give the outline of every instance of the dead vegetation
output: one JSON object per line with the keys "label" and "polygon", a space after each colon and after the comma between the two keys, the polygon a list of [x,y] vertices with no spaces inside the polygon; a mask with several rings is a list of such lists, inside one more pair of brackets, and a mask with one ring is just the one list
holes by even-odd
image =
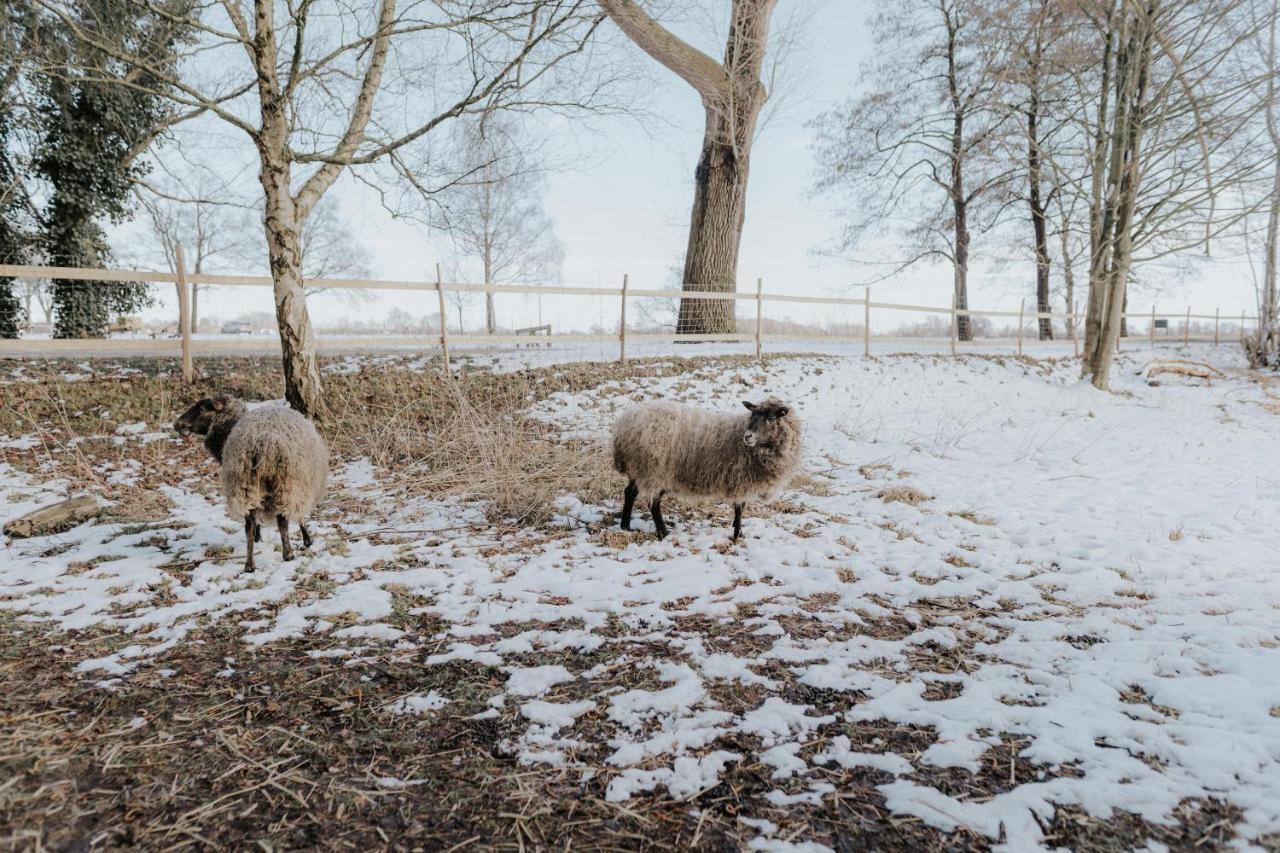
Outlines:
{"label": "dead vegetation", "polygon": [[[578,391],[630,376],[666,376],[746,364],[746,358],[726,358],[637,360],[627,365],[573,364],[507,373],[463,369],[451,377],[431,369],[410,369],[396,359],[381,359],[349,371],[331,371],[325,380],[332,414],[322,429],[338,461],[368,457],[388,491],[426,496],[463,496],[484,502],[494,517],[534,525],[551,517],[556,496],[571,492],[589,501],[613,493],[617,484],[601,448],[557,439],[552,428],[524,416],[530,405],[554,393]],[[45,478],[63,478],[109,503],[108,514],[122,520],[154,520],[166,517],[169,503],[156,486],[179,483],[210,465],[198,445],[169,436],[171,423],[191,399],[225,393],[252,400],[277,398],[282,381],[277,360],[225,358],[202,361],[199,380],[190,388],[180,383],[174,363],[152,359],[95,365],[101,374],[73,381],[64,375],[73,365],[51,362],[38,369],[21,362],[21,381],[2,380],[8,406],[0,407],[0,435],[36,437],[29,448],[0,447],[0,461]],[[140,423],[163,437],[143,442],[116,430]]]}
{"label": "dead vegetation", "polygon": [[888,487],[879,491],[876,496],[886,503],[901,502],[913,506],[932,500],[932,497],[921,490],[908,484],[901,484]]}

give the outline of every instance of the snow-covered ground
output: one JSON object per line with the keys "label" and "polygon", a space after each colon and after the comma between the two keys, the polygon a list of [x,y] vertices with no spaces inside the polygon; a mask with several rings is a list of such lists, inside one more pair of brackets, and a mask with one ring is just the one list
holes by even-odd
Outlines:
{"label": "snow-covered ground", "polygon": [[[961,827],[1017,851],[1039,847],[1056,806],[1076,805],[1099,819],[1121,810],[1164,824],[1184,800],[1216,799],[1240,808],[1240,844],[1261,844],[1280,833],[1280,555],[1280,392],[1237,369],[1235,348],[1201,348],[1190,355],[1219,361],[1230,375],[1209,385],[1173,377],[1151,387],[1135,375],[1147,353],[1122,355],[1112,395],[1080,383],[1073,363],[923,356],[785,358],[761,367],[699,367],[679,377],[628,380],[539,401],[532,412],[570,437],[603,439],[612,416],[630,401],[666,395],[729,411],[771,393],[790,399],[806,422],[806,473],[773,509],[749,508],[741,543],[728,543],[729,507],[668,512],[673,535],[658,543],[643,512],[634,535],[601,523],[617,509],[563,497],[554,529],[510,534],[466,502],[392,499],[368,462],[348,460],[335,479],[345,502],[322,513],[315,553],[285,565],[267,537],[255,576],[240,574],[239,559],[209,557],[243,547],[240,526],[223,515],[204,475],[168,487],[174,512],[166,553],[156,550],[156,531],[87,524],[57,538],[11,542],[0,559],[0,606],[59,630],[100,628],[129,635],[130,644],[78,665],[102,689],[124,689],[139,668],[161,667],[193,631],[218,619],[239,626],[249,647],[318,634],[337,635],[351,660],[388,647],[428,667],[458,659],[501,667],[508,679],[480,715],[519,714],[521,734],[506,746],[525,765],[580,768],[584,779],[606,775],[608,799],[621,802],[647,794],[693,800],[738,761],[766,764],[772,784],[741,817],[762,848],[786,849],[776,811],[839,796],[823,768],[865,768],[890,811],[948,831]],[[1007,767],[1007,781],[972,799],[937,781],[941,772],[988,774],[988,752],[1013,738],[1030,773]],[[0,465],[0,504],[9,518],[56,495],[59,486]],[[390,712],[422,716],[463,713],[446,693],[403,696]],[[117,436],[123,442],[168,440],[161,425],[132,425]],[[417,634],[406,616],[439,620],[443,631]],[[873,723],[884,737],[849,737]]]}

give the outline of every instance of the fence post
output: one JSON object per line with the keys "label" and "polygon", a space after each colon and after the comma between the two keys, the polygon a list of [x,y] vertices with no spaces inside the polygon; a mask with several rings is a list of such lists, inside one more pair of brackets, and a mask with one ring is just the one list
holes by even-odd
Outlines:
{"label": "fence post", "polygon": [[451,373],[445,305],[445,301],[440,263],[436,263],[437,278],[436,287],[440,317],[440,340],[442,351],[444,370],[446,374]]}
{"label": "fence post", "polygon": [[1152,307],[1150,326],[1149,327],[1149,337],[1150,347],[1154,350],[1155,342],[1156,314],[1156,308],[1154,303]]}
{"label": "fence post", "polygon": [[762,360],[762,277],[758,277],[757,284],[757,313],[755,333],[755,352],[757,360]]}
{"label": "fence post", "polygon": [[1023,357],[1023,322],[1025,307],[1025,297],[1023,297],[1020,304],[1017,331],[1017,352],[1019,357]]}
{"label": "fence post", "polygon": [[957,304],[958,302],[957,295],[953,290],[953,297],[951,311],[951,326],[950,347],[951,355],[956,355],[957,341]]}
{"label": "fence post", "polygon": [[870,311],[871,307],[870,298],[871,290],[868,285],[864,293],[864,357],[869,357],[870,351]]}
{"label": "fence post", "polygon": [[626,359],[626,319],[627,297],[628,284],[629,278],[628,274],[624,274],[622,286],[620,324],[619,338],[620,350],[620,354],[619,363],[625,363]]}
{"label": "fence post", "polygon": [[184,250],[179,242],[175,248],[176,271],[179,307],[179,329],[181,340],[181,369],[183,382],[189,384],[193,382],[193,370],[191,346],[191,326],[190,293],[186,276]]}
{"label": "fence post", "polygon": [[1184,347],[1188,346],[1189,342],[1189,334],[1191,309],[1188,305],[1186,314],[1186,318],[1184,326]]}
{"label": "fence post", "polygon": [[1215,308],[1214,337],[1214,346],[1218,346],[1219,342],[1219,316],[1220,308],[1216,307]]}

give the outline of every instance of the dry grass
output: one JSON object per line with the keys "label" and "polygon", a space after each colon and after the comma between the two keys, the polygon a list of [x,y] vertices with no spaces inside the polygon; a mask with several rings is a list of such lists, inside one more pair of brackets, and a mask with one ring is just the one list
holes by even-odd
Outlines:
{"label": "dry grass", "polygon": [[890,486],[877,492],[877,497],[886,503],[901,502],[914,506],[924,502],[932,500],[932,497],[915,487],[907,484]]}
{"label": "dry grass", "polygon": [[[749,360],[738,358],[636,360],[628,364],[574,364],[502,374],[472,370],[445,377],[440,371],[407,369],[392,359],[354,371],[326,375],[329,415],[322,427],[337,462],[368,457],[388,491],[412,495],[461,496],[485,502],[494,517],[532,525],[549,519],[557,496],[570,492],[587,501],[622,492],[602,449],[587,444],[559,441],[551,428],[523,416],[530,405],[554,393],[579,391],[627,377],[677,375],[692,371],[739,367]],[[116,442],[116,427],[141,421],[161,433],[193,399],[224,392],[252,400],[278,398],[281,380],[278,362],[267,359],[203,359],[195,386],[182,386],[170,361],[142,359],[126,363],[98,363],[102,375],[74,382],[62,377],[69,364],[49,363],[37,372],[27,363],[18,363],[30,381],[0,381],[8,405],[0,407],[0,435],[33,435],[39,443],[31,449],[0,448],[0,461],[43,478],[62,478],[109,503],[107,513],[121,520],[154,520],[166,517],[170,505],[157,485],[175,484],[211,466],[198,442]],[[134,468],[136,476],[111,479],[111,473]]]}

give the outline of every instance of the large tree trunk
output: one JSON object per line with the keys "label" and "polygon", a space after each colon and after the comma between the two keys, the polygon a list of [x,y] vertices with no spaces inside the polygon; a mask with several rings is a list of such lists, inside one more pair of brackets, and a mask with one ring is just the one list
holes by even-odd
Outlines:
{"label": "large tree trunk", "polygon": [[[726,129],[709,127],[695,175],[695,196],[692,211],[683,278],[685,292],[702,291],[729,293],[736,290],[737,262],[744,220],[749,158],[743,150],[736,155],[732,147],[716,140],[725,138]],[[681,300],[676,333],[693,334],[734,333],[736,329],[734,300],[721,299],[699,299],[686,296]]]}
{"label": "large tree trunk", "polygon": [[[717,62],[662,27],[633,0],[599,0],[609,17],[643,50],[691,85],[701,96],[707,118],[704,141],[695,176],[695,190],[683,278],[684,292],[735,292],[738,254],[744,220],[749,158],[759,113],[768,96],[760,77],[768,36],[769,20],[778,0],[732,0],[729,29],[723,62]],[[732,333],[736,327],[734,300],[683,297],[677,323],[677,333],[696,334]]]}
{"label": "large tree trunk", "polygon": [[285,162],[272,162],[265,157],[259,177],[265,192],[265,229],[269,263],[274,284],[274,298],[281,343],[286,399],[292,408],[314,419],[322,418],[325,412],[315,340],[306,304],[302,278],[300,240],[301,226],[289,185],[289,165]]}

